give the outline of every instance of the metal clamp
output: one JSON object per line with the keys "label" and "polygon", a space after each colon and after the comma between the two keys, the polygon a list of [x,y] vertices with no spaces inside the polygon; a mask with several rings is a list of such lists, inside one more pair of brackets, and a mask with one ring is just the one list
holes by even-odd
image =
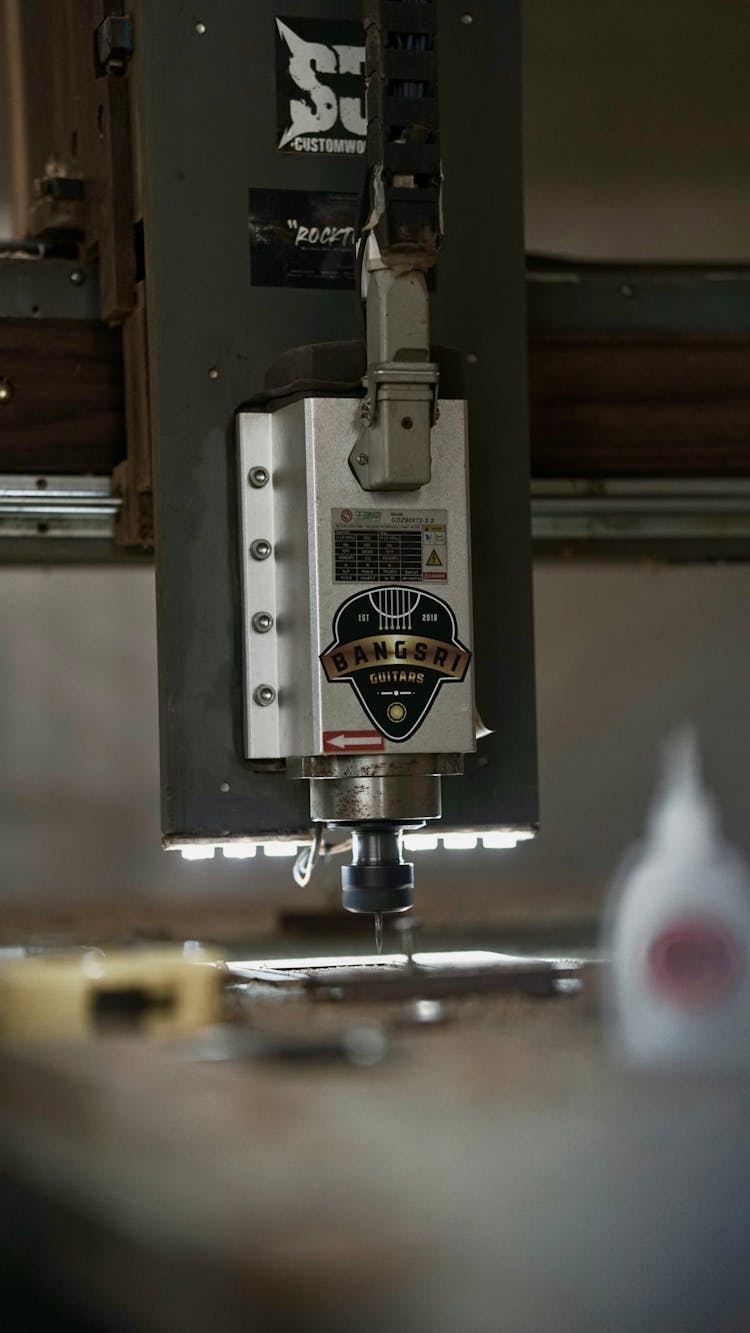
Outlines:
{"label": "metal clamp", "polygon": [[394,385],[406,388],[426,386],[432,388],[431,426],[434,426],[439,416],[438,393],[439,369],[436,363],[424,362],[389,361],[370,366],[363,381],[367,392],[362,404],[362,417],[368,426],[374,426],[378,415],[380,390],[386,386]]}

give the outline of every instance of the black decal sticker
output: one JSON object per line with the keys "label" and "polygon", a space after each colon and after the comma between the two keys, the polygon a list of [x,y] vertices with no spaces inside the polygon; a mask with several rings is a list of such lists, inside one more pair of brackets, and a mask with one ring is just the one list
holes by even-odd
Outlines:
{"label": "black decal sticker", "polygon": [[365,56],[363,27],[355,22],[293,17],[275,19],[277,80],[278,148],[286,153],[348,155],[360,156],[365,154],[366,136],[364,73]]}
{"label": "black decal sticker", "polygon": [[371,721],[390,741],[406,741],[423,723],[442,685],[464,681],[472,655],[458,637],[455,616],[449,605],[430,593],[406,586],[375,587],[358,593],[346,600],[337,611],[333,627],[334,639],[319,659],[329,683],[348,682],[354,689]]}
{"label": "black decal sticker", "polygon": [[356,195],[350,194],[262,189],[249,189],[249,229],[252,282],[255,286],[353,290],[355,262],[354,244],[358,202]]}

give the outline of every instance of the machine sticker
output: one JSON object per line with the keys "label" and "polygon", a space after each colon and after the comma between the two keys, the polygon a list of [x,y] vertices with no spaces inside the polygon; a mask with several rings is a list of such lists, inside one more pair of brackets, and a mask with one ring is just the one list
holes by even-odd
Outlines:
{"label": "machine sticker", "polygon": [[319,658],[329,683],[350,683],[370,719],[384,736],[394,742],[403,742],[413,735],[423,723],[442,685],[464,681],[472,655],[458,637],[455,615],[449,605],[429,592],[407,587],[391,586],[363,590],[348,598],[337,610],[333,624],[334,640]]}
{"label": "machine sticker", "polygon": [[353,290],[355,283],[355,242],[358,202],[356,194],[251,188],[249,192],[249,235],[252,285],[256,286],[312,289]]}
{"label": "machine sticker", "polygon": [[336,731],[323,731],[323,753],[335,753],[350,752],[365,753],[383,751],[385,747],[385,738],[380,732],[376,731],[351,730],[346,732]]}
{"label": "machine sticker", "polygon": [[447,548],[447,510],[373,510],[344,508],[332,510],[334,569],[334,582],[363,583],[383,582],[416,583],[447,580],[448,563]]}
{"label": "machine sticker", "polygon": [[278,148],[286,153],[348,155],[360,156],[365,153],[367,128],[364,101],[365,94],[364,81],[365,53],[363,26],[355,22],[296,17],[275,19],[276,44]]}

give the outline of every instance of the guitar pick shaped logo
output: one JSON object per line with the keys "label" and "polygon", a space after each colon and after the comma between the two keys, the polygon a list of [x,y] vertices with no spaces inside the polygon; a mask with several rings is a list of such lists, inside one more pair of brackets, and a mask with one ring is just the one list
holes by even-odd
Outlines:
{"label": "guitar pick shaped logo", "polygon": [[370,719],[385,737],[394,742],[407,741],[422,725],[442,685],[464,681],[472,655],[458,637],[455,615],[449,605],[434,595],[408,587],[389,586],[361,591],[345,601],[336,613],[333,626],[334,640],[319,658],[328,682],[351,684]]}

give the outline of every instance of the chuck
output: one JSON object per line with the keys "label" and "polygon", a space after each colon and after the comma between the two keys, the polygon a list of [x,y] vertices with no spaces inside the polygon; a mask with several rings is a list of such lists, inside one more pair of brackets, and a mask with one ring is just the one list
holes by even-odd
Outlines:
{"label": "chuck", "polygon": [[343,906],[351,912],[379,914],[404,912],[413,905],[414,865],[404,861],[402,855],[402,827],[395,825],[382,824],[352,829],[353,849],[352,864],[342,867]]}

